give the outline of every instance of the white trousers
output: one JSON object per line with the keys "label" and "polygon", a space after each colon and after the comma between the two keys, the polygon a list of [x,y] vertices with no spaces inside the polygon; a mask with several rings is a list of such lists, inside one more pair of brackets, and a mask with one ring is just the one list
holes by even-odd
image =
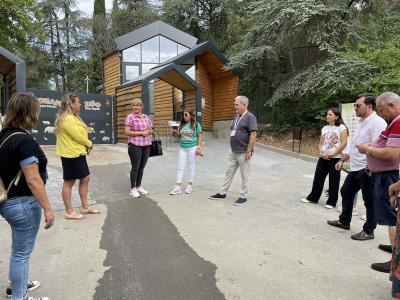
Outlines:
{"label": "white trousers", "polygon": [[245,153],[234,153],[230,151],[228,158],[227,169],[226,167],[225,177],[223,185],[218,193],[225,195],[228,191],[233,180],[235,174],[238,168],[240,168],[240,172],[242,181],[241,188],[240,197],[247,198],[248,190],[248,180],[250,172],[250,165],[251,159],[247,160],[245,158]]}
{"label": "white trousers", "polygon": [[179,153],[179,158],[178,169],[177,173],[176,182],[180,184],[182,183],[183,174],[185,169],[186,163],[188,163],[189,171],[189,177],[188,182],[193,182],[195,173],[195,166],[196,152],[197,146],[189,148],[185,149],[186,148],[180,148]]}

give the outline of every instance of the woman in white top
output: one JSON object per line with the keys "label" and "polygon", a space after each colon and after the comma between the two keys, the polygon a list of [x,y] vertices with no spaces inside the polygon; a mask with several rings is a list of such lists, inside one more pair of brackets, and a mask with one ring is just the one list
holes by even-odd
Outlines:
{"label": "woman in white top", "polygon": [[347,144],[348,131],[344,123],[339,109],[335,107],[332,107],[328,109],[326,117],[328,125],[327,125],[322,128],[319,146],[320,157],[317,164],[311,193],[305,198],[301,199],[302,202],[307,203],[318,203],[323,190],[324,183],[327,175],[329,174],[329,196],[325,206],[329,210],[337,205],[340,179],[340,170],[336,170],[335,166],[343,156],[342,152],[343,152]]}

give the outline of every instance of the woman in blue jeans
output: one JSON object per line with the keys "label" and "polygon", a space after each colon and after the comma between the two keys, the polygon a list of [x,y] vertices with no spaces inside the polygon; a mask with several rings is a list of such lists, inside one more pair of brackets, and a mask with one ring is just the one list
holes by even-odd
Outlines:
{"label": "woman in blue jeans", "polygon": [[18,93],[12,97],[7,106],[6,117],[0,135],[0,176],[4,185],[8,189],[7,201],[0,204],[0,214],[10,224],[12,233],[12,245],[9,270],[9,278],[11,285],[5,292],[11,294],[12,300],[48,300],[48,297],[34,298],[27,296],[27,291],[33,289],[39,285],[38,281],[28,282],[29,270],[29,259],[33,249],[40,224],[42,209],[44,210],[45,224],[45,230],[53,225],[54,217],[45,188],[47,159],[43,152],[30,133],[36,126],[40,111],[39,101],[30,94]]}

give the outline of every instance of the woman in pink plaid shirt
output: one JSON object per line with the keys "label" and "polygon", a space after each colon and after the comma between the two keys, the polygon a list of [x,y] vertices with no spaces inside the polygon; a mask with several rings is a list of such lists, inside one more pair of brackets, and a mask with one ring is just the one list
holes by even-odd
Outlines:
{"label": "woman in pink plaid shirt", "polygon": [[148,159],[150,151],[150,146],[152,142],[152,127],[150,117],[143,113],[143,104],[142,99],[136,98],[132,100],[131,105],[133,110],[132,113],[127,116],[125,120],[125,134],[129,136],[128,143],[128,152],[132,166],[130,174],[131,190],[129,195],[135,198],[140,197],[140,195],[146,195],[150,193],[142,187],[141,184],[144,169]]}

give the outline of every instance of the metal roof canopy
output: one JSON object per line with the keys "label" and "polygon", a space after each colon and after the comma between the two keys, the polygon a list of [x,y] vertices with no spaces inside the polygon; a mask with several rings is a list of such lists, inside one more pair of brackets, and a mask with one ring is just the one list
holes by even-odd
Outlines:
{"label": "metal roof canopy", "polygon": [[140,28],[136,30],[125,34],[115,39],[115,41],[119,50],[123,50],[129,47],[149,39],[157,35],[161,35],[176,42],[185,46],[191,48],[195,46],[197,42],[197,38],[194,37],[165,23],[161,21],[157,21],[155,22]]}
{"label": "metal roof canopy", "polygon": [[16,92],[26,92],[26,70],[25,61],[21,59],[4,48],[0,46],[0,73],[5,77],[12,72],[15,67],[16,79]]}
{"label": "metal roof canopy", "polygon": [[[168,60],[153,68],[157,68],[170,63],[173,62],[178,65],[193,64],[193,58],[201,54],[205,51],[210,51],[220,60],[223,65],[227,65],[228,61],[222,52],[211,42],[207,41],[200,44],[184,52],[179,55]],[[239,77],[242,77],[238,69],[231,69],[232,73]]]}

